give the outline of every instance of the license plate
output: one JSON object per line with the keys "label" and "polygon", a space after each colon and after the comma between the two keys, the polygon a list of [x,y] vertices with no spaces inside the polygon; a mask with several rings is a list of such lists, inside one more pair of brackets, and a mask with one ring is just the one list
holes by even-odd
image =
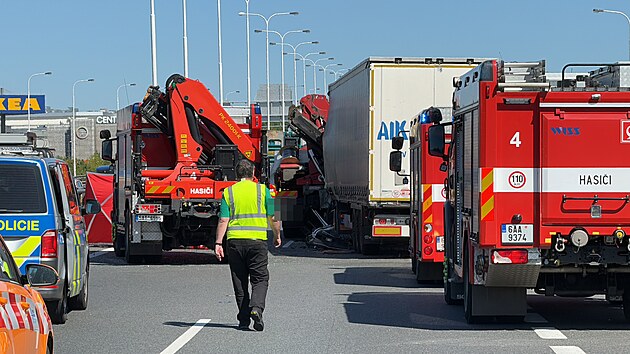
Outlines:
{"label": "license plate", "polygon": [[516,245],[529,245],[533,244],[533,224],[502,224],[501,228],[502,244],[507,245],[513,244]]}
{"label": "license plate", "polygon": [[136,215],[135,218],[136,222],[162,222],[163,220],[163,215],[152,215],[143,214],[139,215]]}
{"label": "license plate", "polygon": [[437,251],[439,251],[443,252],[444,250],[444,237],[442,236],[437,236],[436,239],[436,245]]}

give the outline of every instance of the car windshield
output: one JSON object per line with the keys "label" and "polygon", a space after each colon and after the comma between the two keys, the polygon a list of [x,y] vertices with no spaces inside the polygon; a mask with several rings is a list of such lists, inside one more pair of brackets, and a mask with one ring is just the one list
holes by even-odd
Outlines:
{"label": "car windshield", "polygon": [[41,173],[38,166],[18,164],[0,164],[0,214],[37,213],[46,213],[46,200],[42,180]]}

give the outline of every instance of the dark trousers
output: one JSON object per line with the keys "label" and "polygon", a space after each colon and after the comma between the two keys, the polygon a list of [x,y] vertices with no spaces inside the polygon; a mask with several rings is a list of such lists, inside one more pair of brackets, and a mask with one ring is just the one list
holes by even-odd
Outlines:
{"label": "dark trousers", "polygon": [[[236,300],[239,311],[237,318],[242,323],[244,322],[249,323],[250,313],[251,309],[255,308],[261,312],[264,310],[269,278],[268,265],[268,250],[266,241],[247,239],[229,239],[227,253]],[[252,289],[250,299],[249,288],[250,281]]]}

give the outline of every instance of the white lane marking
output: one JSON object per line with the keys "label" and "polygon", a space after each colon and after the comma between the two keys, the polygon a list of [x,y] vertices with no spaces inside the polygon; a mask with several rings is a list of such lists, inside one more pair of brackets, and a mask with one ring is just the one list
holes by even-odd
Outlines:
{"label": "white lane marking", "polygon": [[295,242],[292,240],[291,240],[289,241],[285,244],[284,243],[283,248],[287,248]]}
{"label": "white lane marking", "polygon": [[90,254],[90,258],[95,258],[107,253],[114,251],[114,248],[112,247],[108,248],[107,248],[101,251],[95,252]]}
{"label": "white lane marking", "polygon": [[550,347],[554,353],[559,354],[586,354],[582,349],[576,346],[550,346]]}
{"label": "white lane marking", "polygon": [[174,341],[174,342],[161,352],[161,354],[173,354],[180,350],[183,346],[187,343],[206,325],[212,320],[210,319],[201,319],[198,321],[184,333]]}
{"label": "white lane marking", "polygon": [[554,328],[534,328],[535,333],[542,339],[567,339],[567,337],[560,331]]}

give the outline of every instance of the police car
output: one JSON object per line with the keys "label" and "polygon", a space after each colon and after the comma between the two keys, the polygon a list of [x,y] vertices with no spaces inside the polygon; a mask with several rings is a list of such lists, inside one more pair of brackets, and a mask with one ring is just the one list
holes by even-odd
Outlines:
{"label": "police car", "polygon": [[49,313],[53,323],[66,323],[68,310],[82,310],[87,308],[89,268],[88,245],[83,213],[98,213],[100,209],[99,203],[92,199],[85,202],[85,209],[81,211],[75,184],[67,164],[59,159],[36,157],[12,157],[0,156],[0,231],[13,256],[20,271],[25,275],[29,264],[45,264],[54,268],[60,274],[57,284],[38,288],[47,304]]}

